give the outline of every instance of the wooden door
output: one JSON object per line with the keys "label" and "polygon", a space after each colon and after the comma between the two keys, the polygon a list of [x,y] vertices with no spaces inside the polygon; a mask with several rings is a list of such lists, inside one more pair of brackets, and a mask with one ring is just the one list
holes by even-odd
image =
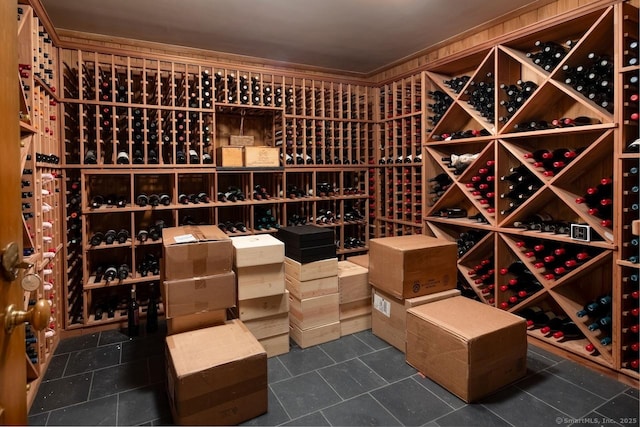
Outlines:
{"label": "wooden door", "polygon": [[[22,226],[20,205],[20,140],[18,114],[19,108],[19,90],[17,52],[17,3],[3,0],[0,4],[0,43],[2,47],[0,57],[0,249],[4,248],[11,242],[17,242],[22,249]],[[22,308],[22,294],[19,281],[7,282],[0,276],[0,425],[13,424],[25,425],[27,420],[25,334],[24,326],[17,327],[10,335],[6,333],[4,327],[5,310],[10,303]]]}

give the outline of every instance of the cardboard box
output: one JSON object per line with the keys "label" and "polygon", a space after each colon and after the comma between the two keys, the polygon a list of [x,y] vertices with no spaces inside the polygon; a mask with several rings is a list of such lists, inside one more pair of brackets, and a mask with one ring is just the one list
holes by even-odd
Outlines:
{"label": "cardboard box", "polygon": [[201,225],[199,226],[186,226],[165,228],[162,230],[163,244],[162,280],[168,281],[228,273],[232,271],[233,249],[231,239],[215,225]]}
{"label": "cardboard box", "polygon": [[335,340],[340,338],[340,322],[336,322],[304,330],[293,324],[290,325],[290,336],[301,348],[305,348],[316,345]]}
{"label": "cardboard box", "polygon": [[416,297],[455,288],[457,277],[457,244],[446,240],[420,235],[389,237],[370,240],[369,263],[369,281],[375,287],[385,291],[395,297],[400,299]]}
{"label": "cardboard box", "polygon": [[282,294],[285,290],[285,280],[284,267],[283,263],[236,268],[238,287],[238,300],[244,300]]}
{"label": "cardboard box", "polygon": [[337,293],[339,288],[338,285],[338,277],[334,276],[304,281],[300,281],[290,276],[285,275],[285,286],[293,296],[299,299],[304,299]]}
{"label": "cardboard box", "polygon": [[254,145],[254,137],[252,136],[244,136],[230,135],[229,145],[232,146],[242,147],[246,146],[250,146]]}
{"label": "cardboard box", "polygon": [[249,420],[266,412],[268,403],[267,372],[267,360],[266,353],[262,346],[244,325],[238,319],[223,325],[166,337],[167,385],[170,406],[174,422],[181,425],[234,425]]}
{"label": "cardboard box", "polygon": [[336,322],[339,322],[339,297],[337,293],[311,298],[303,299],[299,299],[290,294],[289,297],[289,317],[290,323],[296,325],[299,329],[304,330]]}
{"label": "cardboard box", "polygon": [[244,146],[244,163],[246,167],[280,167],[280,150],[278,147],[258,146]]}
{"label": "cardboard box", "polygon": [[234,271],[228,273],[217,275],[162,282],[161,290],[166,317],[176,317],[201,312],[225,309],[236,305],[236,277]]}
{"label": "cardboard box", "polygon": [[524,319],[513,314],[464,297],[455,297],[409,309],[407,313],[407,362],[425,375],[465,401],[471,403],[526,375],[527,342],[526,323]]}
{"label": "cardboard box", "polygon": [[341,336],[347,335],[366,330],[371,329],[372,298],[369,297],[364,299],[343,304],[340,304],[339,309]]}
{"label": "cardboard box", "polygon": [[372,333],[405,353],[406,349],[406,310],[413,307],[436,301],[453,297],[460,295],[460,291],[456,289],[441,292],[420,297],[402,300],[396,298],[378,289],[374,288],[372,298]]}
{"label": "cardboard box", "polygon": [[290,350],[290,341],[289,330],[286,333],[275,336],[263,338],[258,340],[263,347],[267,353],[267,357],[269,358],[288,353]]}
{"label": "cardboard box", "polygon": [[333,258],[309,263],[303,264],[295,260],[285,257],[285,274],[301,282],[333,276],[337,276],[338,268],[338,262],[337,258]]}
{"label": "cardboard box", "polygon": [[167,330],[167,335],[173,335],[196,330],[224,324],[227,320],[227,310],[225,309],[195,313],[193,314],[175,317],[174,318],[168,317],[166,318]]}
{"label": "cardboard box", "polygon": [[284,313],[273,316],[254,319],[243,322],[246,326],[257,339],[263,339],[265,338],[283,334],[288,332],[289,328],[289,317],[288,313]]}
{"label": "cardboard box", "polygon": [[241,236],[231,238],[233,246],[234,258],[234,267],[246,267],[280,263],[284,263],[284,243],[269,234],[263,234],[259,235]]}
{"label": "cardboard box", "polygon": [[220,167],[244,167],[244,162],[243,147],[236,147],[228,146],[226,147],[220,147],[216,148],[216,165]]}
{"label": "cardboard box", "polygon": [[360,266],[349,261],[338,261],[338,283],[340,298],[340,304],[342,304],[371,297],[371,286],[368,281],[368,270]]}
{"label": "cardboard box", "polygon": [[289,309],[289,293],[286,289],[285,292],[280,294],[252,299],[242,300],[238,303],[239,318],[245,322],[250,320],[277,315],[278,314],[288,313]]}
{"label": "cardboard box", "polygon": [[360,255],[348,257],[347,260],[362,267],[367,268],[368,271],[369,265],[369,255],[367,254],[363,254],[365,255]]}

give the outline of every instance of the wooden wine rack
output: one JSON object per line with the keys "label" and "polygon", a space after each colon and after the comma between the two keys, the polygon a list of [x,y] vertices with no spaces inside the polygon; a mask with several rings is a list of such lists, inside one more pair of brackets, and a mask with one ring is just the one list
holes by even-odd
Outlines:
{"label": "wooden wine rack", "polygon": [[[299,219],[335,229],[337,252],[340,257],[368,251],[369,164],[373,157],[371,146],[374,126],[372,88],[365,85],[271,73],[260,70],[230,68],[226,65],[174,57],[163,59],[149,55],[104,52],[82,48],[62,48],[61,53],[61,84],[64,89],[64,159],[69,183],[80,188],[81,207],[73,249],[68,245],[68,279],[69,310],[66,329],[121,323],[123,317],[115,314],[96,319],[95,311],[97,307],[116,306],[128,293],[128,287],[135,286],[143,296],[149,284],[159,281],[158,276],[140,274],[136,267],[147,252],[161,257],[161,240],[139,242],[136,234],[162,220],[165,225],[241,223],[247,230],[228,233],[232,235],[270,233]],[[253,144],[278,148],[280,166],[257,168],[227,166],[223,154],[216,148],[227,147],[234,136],[253,137]],[[130,268],[129,278],[108,282],[95,280],[96,268],[123,264]],[[112,230],[125,230],[130,235],[125,243],[90,245],[91,235]],[[166,194],[172,199],[168,205],[138,206],[135,202],[139,194]],[[121,207],[109,206],[91,208],[92,197],[111,194],[125,201]],[[179,194],[197,194],[202,192],[210,196],[207,203],[180,203]],[[239,201],[220,201],[217,196],[231,188],[241,190],[246,199]],[[270,198],[254,197],[253,190],[259,184]],[[261,217],[274,218],[274,224],[265,227]],[[124,164],[117,162],[124,152],[130,161]],[[329,192],[320,194],[320,187],[331,187]],[[153,151],[157,156],[157,162],[149,163]],[[182,152],[186,161],[178,161]],[[202,161],[208,154],[210,163]]]}
{"label": "wooden wine rack", "polygon": [[[639,288],[629,278],[638,274],[638,264],[628,260],[639,251],[631,243],[631,220],[637,218],[638,195],[631,189],[639,179],[626,173],[640,161],[638,153],[625,153],[624,148],[638,137],[638,122],[630,119],[631,114],[638,111],[638,104],[627,101],[635,89],[626,82],[640,71],[639,66],[626,66],[624,61],[631,55],[623,48],[630,40],[638,40],[638,8],[627,3],[620,3],[595,12],[587,13],[569,22],[548,27],[539,26],[530,33],[452,61],[428,68],[420,76],[386,84],[381,91],[381,141],[390,140],[396,114],[399,121],[412,116],[414,110],[395,108],[395,101],[388,101],[388,95],[411,80],[409,93],[421,87],[424,92],[423,106],[430,102],[428,92],[438,90],[447,93],[454,101],[431,131],[426,116],[423,120],[424,183],[439,174],[448,174],[453,184],[433,203],[425,196],[423,204],[425,233],[456,241],[461,232],[476,230],[487,234],[458,260],[461,286],[469,289],[481,301],[516,313],[528,306],[539,306],[566,316],[577,324],[585,338],[561,342],[533,330],[528,334],[536,343],[578,360],[586,360],[637,380],[639,371],[623,367],[632,353],[627,347],[638,339],[630,330],[639,319],[629,314],[639,301],[629,296]],[[613,109],[601,108],[565,83],[564,65],[576,66],[583,63],[590,52],[615,58],[615,105]],[[537,268],[525,250],[537,243],[583,249],[589,253],[590,259],[565,275],[551,278]],[[593,237],[587,242],[573,240],[567,235],[520,230],[512,224],[539,212],[546,212],[556,220],[589,225]],[[605,226],[576,201],[591,186],[608,177],[614,180],[614,217],[612,226]],[[490,75],[494,83],[495,116],[484,118],[469,104],[466,90],[456,93],[443,82],[464,75],[470,76],[466,88]],[[507,193],[507,183],[499,179],[521,165],[536,177],[538,189],[516,209],[509,209],[508,200],[499,198],[501,193]],[[542,284],[542,289],[518,300],[510,290],[499,290],[511,276],[502,276],[497,272],[514,261],[522,261]],[[554,175],[548,176],[525,159],[523,155],[542,148],[551,150],[564,147],[584,148],[576,158]],[[536,65],[524,54],[534,49],[535,40],[562,42],[570,39],[577,42],[554,69],[546,71]],[[586,328],[595,319],[579,318],[576,314],[585,304],[605,294],[613,295],[611,336]],[[507,114],[499,102],[506,98],[500,84],[513,84],[518,80],[535,82],[538,88],[507,121],[499,119]],[[519,123],[579,116],[594,117],[596,124],[520,132],[517,128]],[[494,200],[480,201],[466,184],[488,163],[494,168]],[[377,224],[387,222],[387,212],[393,212],[393,200],[385,201],[385,195],[391,187],[384,172],[379,172]],[[494,264],[493,288],[476,282],[467,274],[482,260],[491,256]],[[478,154],[476,160],[458,176],[441,158],[464,153]],[[486,136],[441,141],[439,135],[464,130],[484,130]],[[484,221],[438,216],[441,210],[455,207],[464,208],[469,216],[482,215]],[[386,230],[381,227],[376,230],[380,236],[402,234],[397,230]],[[377,160],[389,156],[389,149],[383,146]],[[409,147],[409,137],[401,140]],[[381,165],[380,170],[395,168]]]}
{"label": "wooden wine rack", "polygon": [[39,332],[29,329],[32,335],[27,344],[33,351],[26,355],[28,391],[27,400],[29,406],[35,397],[35,392],[52,357],[59,339],[59,333],[64,326],[63,314],[66,309],[62,285],[64,274],[62,196],[62,167],[56,160],[60,158],[59,115],[59,98],[56,93],[57,67],[57,50],[52,44],[49,34],[29,5],[19,4],[18,9],[18,61],[20,65],[20,98],[21,158],[22,182],[23,236],[24,260],[34,266],[27,273],[38,274],[44,283],[37,289],[24,294],[24,309],[38,299],[50,300],[52,313],[48,327]]}
{"label": "wooden wine rack", "polygon": [[377,197],[376,216],[373,232],[378,236],[421,234],[423,226],[422,211],[423,207],[421,150],[424,125],[423,110],[425,79],[424,73],[420,73],[383,86],[378,91],[378,110],[379,131],[375,172]]}

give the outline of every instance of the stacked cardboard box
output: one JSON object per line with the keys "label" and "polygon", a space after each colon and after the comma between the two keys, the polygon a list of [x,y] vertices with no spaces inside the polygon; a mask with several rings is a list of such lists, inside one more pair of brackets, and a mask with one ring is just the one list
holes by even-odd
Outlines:
{"label": "stacked cardboard box", "polygon": [[267,359],[265,350],[240,320],[233,320],[225,324],[166,337],[167,385],[169,401],[174,423],[181,425],[235,425],[251,419],[266,412],[268,403],[267,368]]}
{"label": "stacked cardboard box", "polygon": [[[372,332],[402,351],[406,352],[406,312],[408,308],[443,298],[460,295],[455,289],[457,276],[457,247],[456,242],[420,235],[370,239],[369,264],[369,281],[373,287]],[[433,297],[426,297],[435,294]]]}
{"label": "stacked cardboard box", "polygon": [[233,248],[230,238],[215,225],[174,227],[163,229],[163,241],[162,284],[161,289],[169,335],[201,328],[222,324],[226,321],[226,310],[236,305],[236,283],[235,274],[232,270]]}
{"label": "stacked cardboard box", "polygon": [[282,227],[275,236],[285,243],[285,273],[286,287],[289,291],[289,317],[291,338],[303,348],[340,338],[338,279],[337,274],[338,269],[333,230],[315,226]]}
{"label": "stacked cardboard box", "polygon": [[371,328],[371,287],[368,281],[368,269],[348,261],[338,261],[339,312],[340,320],[341,336],[369,329]]}
{"label": "stacked cardboard box", "polygon": [[460,291],[456,289],[449,290],[414,298],[400,299],[396,298],[381,290],[373,288],[373,306],[371,317],[372,332],[379,337],[403,352],[406,352],[406,324],[407,310],[421,305],[461,295]]}
{"label": "stacked cardboard box", "polygon": [[233,237],[234,267],[238,283],[238,311],[239,317],[258,340],[264,347],[269,357],[289,352],[289,295],[285,288],[284,263],[284,244],[279,240],[268,234],[249,236]]}

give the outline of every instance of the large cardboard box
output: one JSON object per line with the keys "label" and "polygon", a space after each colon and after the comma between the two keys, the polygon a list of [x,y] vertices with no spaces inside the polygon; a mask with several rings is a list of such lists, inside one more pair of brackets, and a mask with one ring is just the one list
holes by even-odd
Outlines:
{"label": "large cardboard box", "polygon": [[308,329],[336,322],[339,322],[339,297],[337,293],[316,297],[303,299],[301,300],[290,294],[289,299],[289,307],[290,311],[289,316],[290,323],[295,325],[302,330]]}
{"label": "large cardboard box", "polygon": [[301,348],[305,348],[316,345],[335,340],[340,338],[340,321],[307,329],[300,329],[297,325],[293,324],[290,325],[290,336]]}
{"label": "large cardboard box", "polygon": [[300,281],[290,276],[286,275],[285,280],[286,287],[293,296],[299,299],[304,299],[337,293],[339,288],[338,285],[338,276],[333,276],[327,277],[305,281]]}
{"label": "large cardboard box", "polygon": [[446,240],[420,235],[389,237],[370,240],[369,263],[369,281],[375,287],[385,291],[395,297],[400,299],[416,297],[455,288],[457,277],[457,244]]}
{"label": "large cardboard box", "polygon": [[372,311],[371,316],[372,330],[373,334],[384,340],[404,353],[406,350],[406,312],[409,308],[436,301],[453,297],[460,295],[460,291],[456,289],[441,292],[424,296],[402,300],[396,298],[381,290],[374,288],[372,298]]}
{"label": "large cardboard box", "polygon": [[185,226],[166,228],[162,229],[163,245],[162,279],[167,281],[228,273],[232,271],[233,249],[231,239],[215,225],[201,225],[199,226]]}
{"label": "large cardboard box", "polygon": [[409,309],[407,313],[407,362],[428,377],[467,402],[475,401],[526,375],[527,340],[526,323],[523,318],[507,312],[464,297],[455,297]]}
{"label": "large cardboard box", "polygon": [[340,304],[342,304],[367,298],[371,296],[371,286],[368,281],[368,271],[367,269],[349,261],[338,261],[338,280],[340,299]]}
{"label": "large cardboard box", "polygon": [[241,300],[238,304],[239,318],[245,322],[250,320],[277,315],[289,312],[289,293],[286,289],[285,292],[280,294],[262,297],[253,299]]}
{"label": "large cardboard box", "polygon": [[280,167],[280,151],[279,147],[257,146],[245,146],[244,151],[244,165],[247,167]]}
{"label": "large cardboard box", "polygon": [[174,422],[180,425],[235,425],[253,418],[266,412],[268,403],[267,372],[267,360],[266,353],[262,346],[241,321],[235,320],[223,325],[166,337],[167,385],[170,406]]}
{"label": "large cardboard box", "polygon": [[337,276],[338,270],[338,262],[337,258],[334,258],[307,263],[301,263],[298,261],[285,257],[285,274],[301,282],[333,276]]}
{"label": "large cardboard box", "polygon": [[277,263],[275,264],[262,265],[247,267],[240,267],[236,268],[238,287],[238,299],[241,300],[251,299],[274,295],[282,294],[285,290],[285,280],[284,267],[283,263]]}
{"label": "large cardboard box", "polygon": [[216,150],[216,165],[222,167],[243,167],[244,165],[243,147],[227,146],[223,147],[218,147]]}
{"label": "large cardboard box", "polygon": [[223,274],[162,282],[161,290],[164,306],[166,317],[176,317],[206,311],[225,309],[236,305],[236,277],[234,271]]}
{"label": "large cardboard box", "polygon": [[260,235],[256,235],[233,237],[231,238],[233,246],[234,256],[234,266],[238,268],[279,263],[284,263],[284,243],[269,234],[264,234]]}
{"label": "large cardboard box", "polygon": [[166,317],[167,331],[167,335],[173,335],[177,334],[224,324],[227,320],[227,308],[218,310],[202,312],[181,316],[170,318],[172,317]]}

